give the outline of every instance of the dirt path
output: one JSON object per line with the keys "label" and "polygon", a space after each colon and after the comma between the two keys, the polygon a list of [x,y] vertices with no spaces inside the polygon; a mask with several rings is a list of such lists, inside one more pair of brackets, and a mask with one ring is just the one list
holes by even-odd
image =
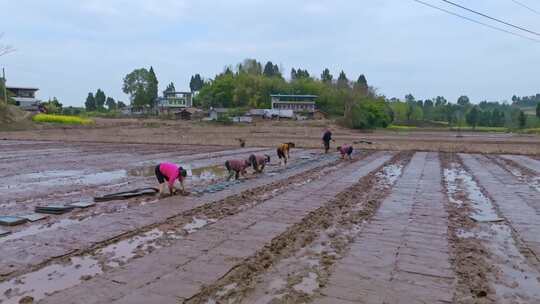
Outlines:
{"label": "dirt path", "polygon": [[[288,191],[243,212],[226,218],[202,230],[192,233],[187,237],[178,239],[175,244],[162,250],[156,249],[152,254],[147,255],[103,276],[98,276],[81,285],[49,297],[43,303],[71,303],[74,299],[78,299],[77,303],[115,302],[116,303],[146,303],[159,301],[170,302],[180,298],[189,298],[198,293],[202,285],[213,283],[228,272],[245,258],[253,255],[276,237],[285,232],[309,213],[318,208],[341,191],[391,158],[391,154],[379,154],[361,161],[350,164],[336,172],[327,174],[321,179],[305,184],[295,191]],[[115,288],[111,289],[109,284],[114,284]],[[94,288],[96,292],[88,292]],[[294,206],[289,203],[295,201]]]}
{"label": "dirt path", "polygon": [[455,277],[450,261],[447,226],[447,215],[443,203],[440,174],[440,164],[436,154],[419,152],[415,155],[394,187],[389,197],[383,201],[375,216],[361,231],[358,237],[351,246],[349,254],[336,264],[327,287],[321,291],[322,296],[313,302],[318,303],[452,303]]}

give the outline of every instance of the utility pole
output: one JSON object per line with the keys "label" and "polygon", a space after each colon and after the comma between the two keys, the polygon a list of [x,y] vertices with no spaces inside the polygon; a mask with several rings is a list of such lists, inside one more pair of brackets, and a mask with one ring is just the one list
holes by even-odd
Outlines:
{"label": "utility pole", "polygon": [[3,67],[2,70],[3,78],[2,76],[3,84],[3,98],[6,104],[8,103],[7,94],[6,81],[5,70]]}

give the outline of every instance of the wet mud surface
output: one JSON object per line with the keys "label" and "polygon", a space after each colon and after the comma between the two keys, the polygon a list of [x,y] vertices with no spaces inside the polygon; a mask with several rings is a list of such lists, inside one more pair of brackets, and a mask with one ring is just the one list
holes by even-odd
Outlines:
{"label": "wet mud surface", "polygon": [[319,150],[294,150],[289,167],[280,167],[274,156],[263,174],[250,174],[239,182],[226,184],[227,173],[221,165],[226,159],[247,157],[250,153],[274,153],[273,149],[199,146],[0,141],[0,215],[29,215],[35,206],[55,203],[90,202],[94,196],[130,189],[155,186],[153,167],[161,161],[176,161],[188,168],[190,196],[159,197],[153,196],[99,203],[95,206],[14,226],[1,226],[9,234],[0,236],[0,303],[348,303],[540,303],[540,202],[537,160],[531,156],[462,154],[427,152],[359,152],[352,161],[339,160],[336,154],[323,155]]}
{"label": "wet mud surface", "polygon": [[[310,300],[328,281],[333,264],[347,252],[349,244],[360,231],[362,226],[374,213],[381,201],[400,175],[404,166],[410,159],[411,153],[401,153],[393,158],[376,171],[361,179],[359,183],[340,193],[324,207],[316,211],[279,238],[274,240],[271,245],[258,254],[258,260],[252,260],[253,267],[249,267],[242,273],[238,271],[223,279],[213,287],[214,291],[207,290],[197,298],[194,298],[187,302],[202,303],[215,301],[220,303],[301,303]],[[258,272],[253,271],[258,268]]]}
{"label": "wet mud surface", "polygon": [[506,220],[487,192],[482,188],[456,155],[444,154],[440,156],[446,166],[443,173],[445,186],[449,198],[450,222],[450,228],[453,246],[454,260],[458,277],[458,282],[455,301],[459,303],[536,303],[540,302],[540,293],[537,287],[540,282],[540,274],[537,260],[529,255],[525,246],[514,231],[510,222]]}
{"label": "wet mud surface", "polygon": [[[190,210],[179,216],[174,217],[162,224],[154,225],[143,230],[137,231],[130,236],[105,243],[98,249],[82,255],[73,256],[68,259],[62,259],[54,263],[49,262],[45,267],[39,267],[30,273],[16,277],[0,285],[6,294],[6,299],[17,299],[24,295],[31,294],[36,297],[44,296],[45,292],[38,292],[28,285],[45,276],[57,275],[55,289],[47,292],[52,292],[78,284],[81,280],[74,280],[73,277],[89,277],[114,267],[121,266],[133,258],[139,258],[157,248],[165,247],[179,238],[194,232],[222,218],[253,207],[262,202],[282,192],[306,184],[340,168],[341,164],[325,165],[311,154],[305,154],[298,152],[299,159],[296,163],[285,168],[280,167],[270,164],[267,175],[274,176],[280,172],[296,169],[302,171],[302,167],[308,165],[313,166],[320,162],[320,166],[274,183],[243,192],[236,196],[230,196],[220,201]],[[92,218],[81,218],[79,219],[63,219],[54,223],[35,225],[14,233],[0,240],[0,242],[7,242],[35,234],[58,230],[71,225],[79,224]],[[224,178],[217,173],[224,172],[214,165],[209,173],[212,181]],[[337,156],[320,156],[331,162],[337,160]],[[59,265],[67,265],[60,272]],[[79,265],[81,260],[87,264]],[[156,203],[155,199],[147,203]],[[194,176],[198,169],[193,169]],[[44,290],[51,287],[45,285]]]}

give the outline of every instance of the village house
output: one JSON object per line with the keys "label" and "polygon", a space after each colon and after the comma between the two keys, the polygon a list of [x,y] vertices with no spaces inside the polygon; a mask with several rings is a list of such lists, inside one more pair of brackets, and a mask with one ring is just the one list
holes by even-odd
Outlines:
{"label": "village house", "polygon": [[163,97],[159,97],[157,101],[157,109],[158,115],[170,115],[175,114],[179,112],[184,109],[192,107],[192,92],[183,92],[167,91],[163,91]]}
{"label": "village house", "polygon": [[209,117],[208,115],[208,120],[217,120],[221,117],[227,115],[229,111],[227,108],[210,108],[209,113],[208,111]]}
{"label": "village house", "polygon": [[271,102],[272,110],[292,110],[295,114],[302,113],[313,113],[315,110],[315,101],[318,96],[314,95],[284,95],[278,94],[276,95],[271,95]]}
{"label": "village house", "polygon": [[13,96],[12,98],[21,109],[28,111],[39,111],[40,100],[36,99],[36,92],[40,89],[32,87],[22,87],[6,86],[6,88]]}

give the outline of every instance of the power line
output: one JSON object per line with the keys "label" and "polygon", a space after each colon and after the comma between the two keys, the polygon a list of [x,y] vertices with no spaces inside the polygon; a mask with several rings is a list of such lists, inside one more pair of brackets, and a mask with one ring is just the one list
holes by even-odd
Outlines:
{"label": "power line", "polygon": [[513,2],[533,12],[540,15],[540,12],[533,8],[519,1],[515,0],[510,0]]}
{"label": "power line", "polygon": [[469,21],[489,28],[509,34],[529,40],[540,43],[540,40],[536,39],[523,35],[513,32],[509,31],[505,29],[501,28],[470,18],[448,10],[425,2],[420,0],[412,0],[414,1],[427,6],[435,9],[449,14]]}
{"label": "power line", "polygon": [[481,16],[495,21],[506,25],[526,32],[539,36],[540,36],[540,33],[530,30],[520,26],[515,25],[497,18],[489,16],[480,12],[473,10],[451,1],[445,0],[440,0],[442,1],[452,5],[468,11]]}

